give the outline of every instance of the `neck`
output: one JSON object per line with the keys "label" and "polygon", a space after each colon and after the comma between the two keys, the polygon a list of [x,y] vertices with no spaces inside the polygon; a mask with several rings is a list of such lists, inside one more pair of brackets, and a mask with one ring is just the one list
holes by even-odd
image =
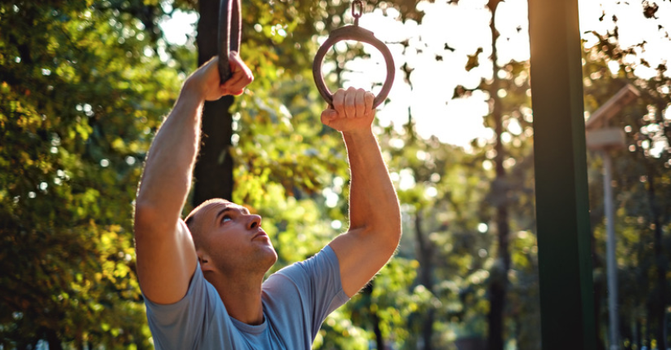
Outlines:
{"label": "neck", "polygon": [[208,279],[216,289],[226,308],[229,315],[237,320],[250,325],[258,325],[262,323],[264,319],[263,314],[262,297],[262,287],[263,275],[259,276],[250,277],[250,275],[240,276],[226,276],[220,273],[215,273],[217,274]]}

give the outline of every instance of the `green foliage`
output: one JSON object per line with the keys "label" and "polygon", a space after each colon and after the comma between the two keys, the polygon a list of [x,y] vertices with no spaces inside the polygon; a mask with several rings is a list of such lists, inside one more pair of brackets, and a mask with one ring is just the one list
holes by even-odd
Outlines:
{"label": "green foliage", "polygon": [[145,55],[145,51],[155,46],[140,20],[127,12],[133,10],[127,4],[119,8],[108,2],[55,2],[49,3],[16,2],[0,5],[0,78],[0,126],[3,137],[0,147],[0,209],[1,224],[0,267],[4,272],[0,278],[3,292],[0,320],[1,346],[8,349],[34,346],[39,338],[66,345],[101,344],[108,348],[150,348],[149,335],[134,268],[131,211],[141,163],[152,131],[157,127],[160,115],[168,111],[178,84],[177,73],[154,56]]}

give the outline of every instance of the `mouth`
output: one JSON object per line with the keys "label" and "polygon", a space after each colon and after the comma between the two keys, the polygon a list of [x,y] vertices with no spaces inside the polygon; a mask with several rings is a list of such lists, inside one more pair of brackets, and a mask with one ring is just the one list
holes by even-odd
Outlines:
{"label": "mouth", "polygon": [[262,230],[259,231],[259,232],[255,234],[252,238],[252,240],[254,240],[258,238],[262,238],[268,240],[269,240],[269,236]]}

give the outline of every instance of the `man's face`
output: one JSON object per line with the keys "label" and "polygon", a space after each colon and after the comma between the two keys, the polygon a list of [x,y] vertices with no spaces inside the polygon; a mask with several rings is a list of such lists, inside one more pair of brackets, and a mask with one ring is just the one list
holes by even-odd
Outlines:
{"label": "man's face", "polygon": [[199,249],[205,253],[206,258],[211,259],[211,263],[219,272],[227,275],[239,273],[247,274],[257,272],[265,273],[277,261],[277,255],[268,236],[261,227],[261,216],[250,213],[246,208],[230,202],[218,201],[206,205],[196,215],[198,234],[202,236],[200,240],[201,245]]}

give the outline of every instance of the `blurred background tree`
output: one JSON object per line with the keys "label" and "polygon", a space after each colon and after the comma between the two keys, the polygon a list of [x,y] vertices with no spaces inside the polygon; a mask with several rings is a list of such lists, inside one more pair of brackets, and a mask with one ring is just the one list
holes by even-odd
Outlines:
{"label": "blurred background tree", "polygon": [[[584,67],[585,102],[587,111],[594,111],[627,83],[634,85],[641,94],[640,98],[611,120],[610,124],[626,132],[626,150],[610,152],[613,159],[614,171],[612,186],[616,196],[614,205],[616,209],[615,227],[617,236],[616,256],[618,268],[620,314],[620,332],[624,348],[630,349],[653,348],[666,349],[669,345],[669,253],[671,249],[671,240],[668,233],[671,228],[671,207],[669,201],[671,178],[671,148],[669,142],[671,135],[671,99],[670,95],[671,81],[666,63],[653,66],[640,54],[650,48],[645,41],[629,48],[620,46],[620,33],[616,25],[614,30],[605,34],[589,33],[592,46],[585,49],[587,63]],[[605,296],[605,229],[603,219],[603,179],[601,175],[602,159],[596,155],[592,155],[590,174],[590,195],[597,261],[595,275],[598,296]],[[654,18],[654,4],[644,4],[643,8],[645,17]],[[607,308],[604,297],[598,306],[603,321],[607,319]],[[650,79],[642,79],[636,71],[641,69],[650,69],[653,73]],[[613,21],[617,26],[618,20],[614,15]],[[660,25],[660,32],[667,30]]]}

